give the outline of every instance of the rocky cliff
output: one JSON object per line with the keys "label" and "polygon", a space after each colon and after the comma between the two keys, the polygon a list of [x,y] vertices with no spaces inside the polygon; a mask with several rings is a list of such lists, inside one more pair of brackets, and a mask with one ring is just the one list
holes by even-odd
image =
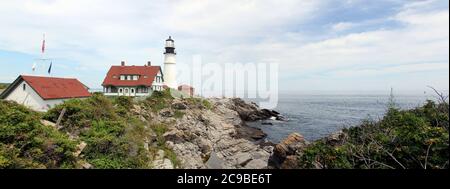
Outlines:
{"label": "rocky cliff", "polygon": [[[208,104],[196,103],[192,103],[192,99],[172,99],[170,106],[156,112],[152,111],[148,106],[140,105],[135,105],[132,110],[136,114],[144,121],[156,124],[164,124],[168,126],[163,135],[166,147],[175,153],[181,168],[226,168],[247,168],[254,169],[267,168],[269,159],[274,148],[270,145],[263,145],[261,140],[267,135],[260,130],[247,126],[244,121],[253,121],[272,117],[281,118],[277,112],[261,109],[255,104],[247,103],[240,99],[225,99],[213,98],[207,100]],[[172,168],[170,161],[164,160],[162,152],[158,152],[158,157],[154,163],[156,168]]]}

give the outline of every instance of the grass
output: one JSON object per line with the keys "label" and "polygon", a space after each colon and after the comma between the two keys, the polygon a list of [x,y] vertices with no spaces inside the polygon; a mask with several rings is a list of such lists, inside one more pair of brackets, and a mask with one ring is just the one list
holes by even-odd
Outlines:
{"label": "grass", "polygon": [[182,118],[185,114],[185,113],[179,110],[175,110],[174,115],[174,117],[178,119]]}

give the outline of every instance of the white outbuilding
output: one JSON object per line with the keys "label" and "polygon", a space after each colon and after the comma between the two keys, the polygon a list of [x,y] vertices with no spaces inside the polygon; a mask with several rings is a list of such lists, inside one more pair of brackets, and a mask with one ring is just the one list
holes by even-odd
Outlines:
{"label": "white outbuilding", "polygon": [[0,94],[1,99],[14,101],[37,111],[46,111],[54,106],[63,102],[68,99],[77,98],[86,98],[92,95],[88,92],[88,88],[75,78],[60,78],[54,77],[32,76],[20,75],[10,86]]}

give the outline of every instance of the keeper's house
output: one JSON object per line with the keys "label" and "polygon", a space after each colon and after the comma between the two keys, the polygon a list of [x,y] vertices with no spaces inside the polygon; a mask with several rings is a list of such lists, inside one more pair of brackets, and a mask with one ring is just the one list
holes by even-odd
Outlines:
{"label": "keeper's house", "polygon": [[152,94],[152,91],[159,91],[163,90],[164,81],[162,72],[160,66],[151,66],[150,62],[143,66],[126,66],[124,61],[122,61],[120,66],[112,66],[109,70],[102,84],[103,88],[104,95],[111,96],[147,96]]}
{"label": "keeper's house", "polygon": [[77,98],[86,98],[91,96],[86,86],[74,78],[61,78],[53,77],[31,76],[21,75],[1,94],[0,95],[1,99],[14,101],[18,103],[26,106],[34,110],[44,112],[56,105],[61,103],[68,99]]}

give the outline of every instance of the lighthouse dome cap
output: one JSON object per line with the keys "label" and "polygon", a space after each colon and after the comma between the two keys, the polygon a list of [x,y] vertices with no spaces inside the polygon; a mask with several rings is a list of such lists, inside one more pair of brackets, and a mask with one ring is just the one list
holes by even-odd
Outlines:
{"label": "lighthouse dome cap", "polygon": [[165,41],[174,41],[171,37],[170,35],[169,38]]}

